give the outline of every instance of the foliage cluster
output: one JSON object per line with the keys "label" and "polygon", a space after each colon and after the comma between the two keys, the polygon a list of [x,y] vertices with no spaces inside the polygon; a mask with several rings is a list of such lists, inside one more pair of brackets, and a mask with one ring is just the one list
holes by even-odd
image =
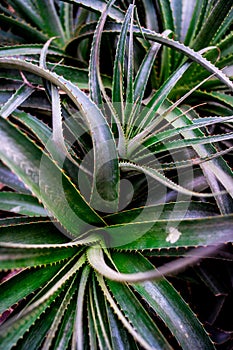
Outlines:
{"label": "foliage cluster", "polygon": [[[230,349],[232,345],[230,325],[221,321],[222,309],[229,299],[232,287],[228,274],[231,256],[233,197],[232,151],[233,67],[232,0],[138,0],[132,1],[110,0],[2,0],[0,6],[0,160],[0,208],[1,212],[0,227],[0,349],[43,349],[113,349]],[[201,322],[195,313],[207,308],[203,305],[204,295],[215,300],[208,316],[201,314]],[[204,257],[204,261],[199,265],[182,272],[185,267],[193,265]],[[194,303],[195,290],[203,293]]]}

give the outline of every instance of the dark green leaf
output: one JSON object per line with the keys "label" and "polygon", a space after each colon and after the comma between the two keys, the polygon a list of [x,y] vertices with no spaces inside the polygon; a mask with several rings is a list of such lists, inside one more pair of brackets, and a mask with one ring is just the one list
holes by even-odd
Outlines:
{"label": "dark green leaf", "polygon": [[[177,340],[183,349],[214,349],[215,347],[208,337],[201,324],[189,307],[170,283],[164,278],[157,282],[146,281],[142,283],[132,284],[133,287],[165,323]],[[136,254],[124,254],[114,253],[112,256],[114,262],[119,270],[120,271],[126,273],[135,273],[148,270],[154,267],[143,256],[138,253]],[[126,260],[128,264],[124,264]]]}
{"label": "dark green leaf", "polygon": [[133,326],[135,331],[143,340],[144,344],[140,344],[147,349],[155,348],[158,349],[171,349],[167,341],[162,334],[150,317],[147,312],[142,306],[138,299],[135,297],[134,293],[130,290],[128,286],[123,284],[107,280],[107,284],[114,298],[117,302],[121,310],[124,314],[131,322]]}
{"label": "dark green leaf", "polygon": [[233,220],[232,215],[227,216],[217,216],[208,218],[184,219],[182,221],[173,219],[159,222],[158,220],[149,222],[148,221],[137,223],[137,218],[133,223],[111,226],[105,228],[104,238],[105,236],[109,247],[117,247],[118,249],[135,250],[154,249],[174,247],[179,247],[198,246],[216,244],[230,242],[232,239],[232,230],[231,228]]}
{"label": "dark green leaf", "polygon": [[[0,306],[0,313],[1,313],[28,295],[44,285],[48,281],[57,273],[64,264],[65,263],[58,263],[55,265],[49,265],[41,267],[35,268],[25,269],[19,272],[15,275],[6,281],[0,284],[1,297]],[[17,288],[14,287],[17,286]]]}
{"label": "dark green leaf", "polygon": [[5,23],[14,26],[14,29],[17,31],[26,38],[30,39],[33,43],[41,42],[45,42],[48,38],[46,35],[22,20],[20,21],[13,18],[0,13],[0,19],[2,23]]}
{"label": "dark green leaf", "polygon": [[[88,223],[102,223],[102,221],[89,206],[84,199],[68,179],[47,156],[42,154],[41,150],[32,143],[11,124],[5,120],[1,118],[0,123],[1,128],[0,133],[5,146],[1,148],[0,153],[1,157],[9,167],[19,175],[33,192],[40,198],[45,206],[55,217],[59,217],[59,221],[76,237],[86,225]],[[60,186],[61,191],[58,194],[58,186]],[[49,189],[50,196],[46,195]],[[66,216],[64,216],[64,209],[66,212]],[[67,203],[66,208],[63,203]]]}
{"label": "dark green leaf", "polygon": [[209,16],[202,27],[202,28],[195,39],[195,40],[192,46],[195,50],[199,50],[204,47],[206,47],[210,43],[216,32],[219,28],[231,9],[232,9],[232,5],[231,1],[217,0]]}
{"label": "dark green leaf", "polygon": [[0,210],[4,210],[23,215],[34,216],[47,216],[47,213],[42,206],[35,197],[25,194],[21,194],[9,192],[0,192]]}

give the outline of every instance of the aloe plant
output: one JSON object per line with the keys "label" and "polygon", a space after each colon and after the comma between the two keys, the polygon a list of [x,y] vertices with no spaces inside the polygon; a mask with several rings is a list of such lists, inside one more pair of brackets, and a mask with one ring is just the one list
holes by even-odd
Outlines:
{"label": "aloe plant", "polygon": [[[215,349],[214,334],[210,335],[178,290],[173,276],[198,262],[201,258],[213,256],[221,245],[232,241],[233,176],[227,156],[232,150],[232,71],[225,66],[233,66],[231,47],[232,5],[226,1],[136,1],[132,4],[121,1],[54,1],[18,0],[1,3],[1,39],[9,45],[0,49],[1,106],[0,113],[1,156],[0,173],[1,189],[0,196],[0,234],[1,302],[0,349],[211,349]],[[201,266],[195,268],[196,277],[204,281],[208,289],[219,292],[217,277]],[[189,268],[186,274],[180,274],[185,283],[193,278]],[[162,265],[160,257],[169,257]]]}

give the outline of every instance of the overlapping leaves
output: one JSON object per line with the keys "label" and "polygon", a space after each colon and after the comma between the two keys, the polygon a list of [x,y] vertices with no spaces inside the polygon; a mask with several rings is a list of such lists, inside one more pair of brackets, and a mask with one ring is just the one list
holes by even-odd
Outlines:
{"label": "overlapping leaves", "polygon": [[[163,274],[174,272],[189,264],[193,264],[206,253],[203,246],[210,246],[209,254],[213,254],[216,245],[232,241],[232,171],[223,156],[231,149],[232,132],[214,135],[208,132],[210,127],[220,124],[231,127],[232,102],[228,92],[233,83],[220,69],[229,52],[230,39],[223,39],[230,25],[229,15],[231,8],[228,2],[198,1],[187,14],[188,22],[183,21],[181,1],[159,1],[156,10],[150,0],[142,3],[152,11],[146,11],[144,20],[147,27],[142,29],[133,3],[124,14],[124,6],[117,7],[114,2],[70,0],[66,2],[47,1],[45,8],[40,1],[22,1],[9,2],[10,7],[1,5],[3,25],[15,29],[8,35],[14,43],[24,43],[29,36],[36,45],[24,45],[0,49],[0,62],[2,83],[1,92],[1,117],[0,121],[1,147],[0,179],[5,191],[0,193],[0,211],[11,212],[11,217],[0,220],[0,269],[6,273],[0,284],[1,301],[0,310],[10,315],[0,328],[0,349],[10,349],[15,345],[20,349],[120,349],[170,349],[172,345],[166,332],[173,335],[183,349],[214,349],[214,345],[195,315]],[[201,247],[173,265],[169,264],[156,269],[145,256],[150,250],[155,254],[164,249]],[[115,36],[117,43],[113,65],[112,79],[103,75],[100,69],[104,35]],[[216,100],[224,112],[222,116],[206,117],[193,111],[196,96],[209,99],[217,112]],[[82,41],[93,35],[88,70],[79,66],[80,62],[87,54]],[[64,57],[70,65],[70,51],[77,44],[78,57],[72,57],[77,66],[72,67],[56,61],[55,57]],[[125,199],[131,192],[122,186],[121,180],[131,181],[134,192],[129,203]],[[204,86],[215,84],[217,80],[222,92],[199,91]],[[211,45],[218,45],[224,54],[214,65],[214,49]],[[70,41],[65,55],[64,46],[78,30],[78,38]],[[191,184],[180,183],[180,177],[186,179],[192,173]],[[155,314],[165,323],[169,331],[164,331]],[[147,100],[143,100],[151,87],[156,89]],[[157,200],[161,186],[166,189],[164,196]],[[226,142],[229,149],[218,148],[219,142]],[[50,48],[48,39],[53,36],[58,37]],[[22,29],[22,38],[17,41],[17,29]],[[90,19],[98,20],[97,26],[88,23]],[[49,21],[45,21],[46,10],[51,14]],[[82,89],[90,89],[90,99]],[[177,98],[176,103],[169,102],[168,97]],[[141,49],[140,60],[134,53]],[[169,38],[172,31],[178,41]],[[161,68],[158,76],[155,71],[157,65]],[[190,83],[186,86],[187,76],[192,77]],[[175,155],[183,149],[182,157]],[[2,31],[1,36],[7,38],[6,32]],[[145,195],[151,199],[146,204]],[[208,79],[209,71],[214,75]]]}

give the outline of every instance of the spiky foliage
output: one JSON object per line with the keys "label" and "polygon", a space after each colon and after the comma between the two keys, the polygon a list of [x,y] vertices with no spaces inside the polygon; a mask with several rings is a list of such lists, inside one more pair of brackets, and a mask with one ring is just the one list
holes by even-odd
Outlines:
{"label": "spiky foliage", "polygon": [[[211,256],[220,244],[232,241],[232,171],[224,156],[232,150],[232,85],[230,69],[223,71],[224,67],[233,65],[231,43],[232,5],[226,0],[210,1],[136,1],[132,4],[121,1],[61,1],[5,1],[1,5],[1,37],[9,46],[0,48],[1,106],[0,132],[1,140],[0,154],[1,158],[0,177],[3,189],[0,193],[0,209],[6,213],[0,221],[0,266],[2,274],[0,310],[3,314],[0,332],[0,349],[172,349],[215,349],[214,344],[195,314],[165,275],[175,273],[205,256]],[[216,294],[221,288],[213,276],[203,268],[196,268],[197,273]],[[180,258],[155,267],[156,257],[161,255]]]}

